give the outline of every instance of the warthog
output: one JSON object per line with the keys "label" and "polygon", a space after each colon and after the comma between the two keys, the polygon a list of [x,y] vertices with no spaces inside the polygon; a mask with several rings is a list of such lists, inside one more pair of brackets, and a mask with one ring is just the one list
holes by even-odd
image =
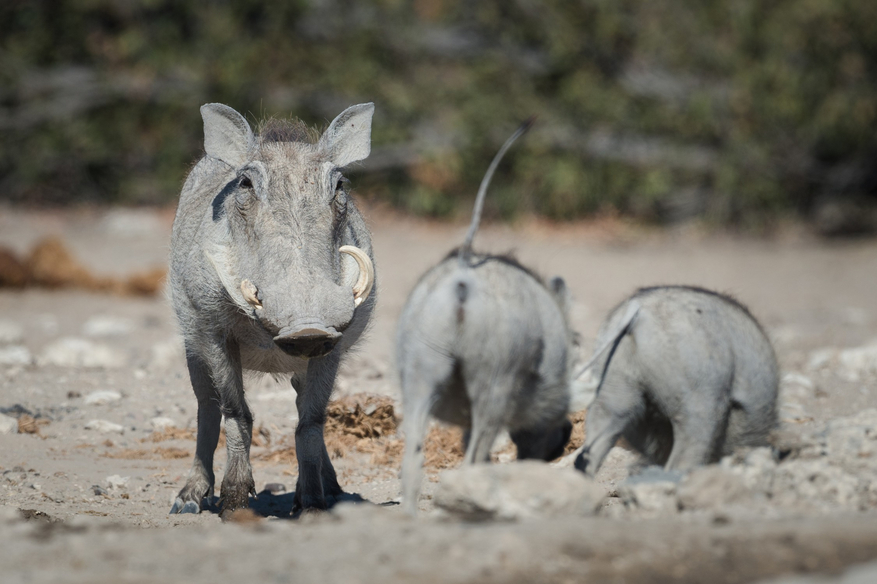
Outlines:
{"label": "warthog", "polygon": [[569,401],[569,350],[573,337],[566,312],[567,292],[563,279],[555,278],[546,286],[538,276],[508,257],[475,253],[471,249],[487,187],[497,164],[511,143],[527,128],[526,124],[508,140],[491,164],[480,186],[471,225],[463,245],[426,273],[411,292],[398,322],[396,349],[403,398],[405,449],[403,464],[403,504],[408,513],[415,513],[421,484],[423,442],[429,415],[467,429],[466,464],[489,460],[490,449],[500,430],[507,427],[518,450],[518,458],[552,459],[560,456],[572,429],[566,417]]}
{"label": "warthog", "polygon": [[173,228],[170,275],[173,303],[184,338],[191,383],[198,401],[198,432],[194,465],[170,512],[199,512],[202,499],[214,490],[213,454],[219,437],[221,419],[224,415],[228,459],[220,492],[223,511],[246,507],[254,486],[249,458],[253,418],[245,400],[241,370],[290,375],[297,397],[296,453],[300,470],[295,493],[295,508],[326,508],[328,500],[342,493],[323,441],[325,412],[342,355],[363,333],[374,307],[372,250],[369,232],[347,189],[341,168],[369,156],[373,103],[352,106],[339,115],[318,139],[299,122],[271,122],[256,136],[245,119],[233,109],[221,104],[202,105],[206,155],[193,168],[184,184]]}
{"label": "warthog", "polygon": [[580,371],[592,366],[600,376],[596,396],[588,409],[586,423],[587,439],[575,462],[576,468],[594,476],[611,448],[622,435],[653,464],[664,465],[667,470],[684,470],[714,461],[738,446],[764,444],[776,421],[776,402],[778,387],[778,368],[773,348],[759,324],[744,306],[727,296],[695,287],[667,286],[640,289],[611,312],[599,331],[594,357]]}

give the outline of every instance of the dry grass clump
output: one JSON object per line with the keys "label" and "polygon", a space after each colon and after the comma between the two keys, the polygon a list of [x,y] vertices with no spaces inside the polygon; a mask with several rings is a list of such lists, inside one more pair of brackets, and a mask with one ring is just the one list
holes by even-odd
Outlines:
{"label": "dry grass clump", "polygon": [[[328,403],[324,436],[327,450],[332,458],[343,458],[353,451],[371,455],[372,464],[379,465],[396,466],[401,459],[402,443],[396,436],[398,424],[395,415],[394,401],[387,397],[364,393],[345,397]],[[283,445],[254,458],[267,462],[291,465],[296,465],[294,437],[290,436]]]}
{"label": "dry grass clump", "polygon": [[37,242],[28,255],[23,258],[19,257],[9,248],[0,248],[0,287],[22,288],[27,287],[39,287],[52,289],[67,288],[74,288],[125,295],[153,296],[161,290],[167,270],[160,268],[155,268],[134,274],[126,278],[99,277],[94,275],[73,256],[61,240],[56,237],[47,237]]}
{"label": "dry grass clump", "polygon": [[587,409],[572,413],[567,418],[572,422],[573,426],[572,432],[569,440],[564,450],[564,455],[567,455],[573,452],[579,448],[584,444],[585,436],[584,422],[586,417]]}
{"label": "dry grass clump", "polygon": [[[188,428],[179,428],[171,426],[155,431],[145,438],[141,439],[141,442],[151,442],[155,443],[173,440],[196,440],[196,430]],[[253,430],[251,445],[257,447],[269,446],[271,441],[271,432],[261,424]],[[225,429],[221,427],[217,447],[225,447]]]}
{"label": "dry grass clump", "polygon": [[[178,428],[171,426],[155,431],[148,437],[141,439],[141,442],[151,442],[156,443],[171,440],[196,440],[195,430],[187,428]],[[219,438],[222,442],[224,439],[224,431]]]}
{"label": "dry grass clump", "polygon": [[131,460],[138,459],[160,460],[175,459],[184,459],[192,456],[192,452],[183,448],[171,447],[155,447],[151,449],[124,449],[106,452],[100,455],[106,458]]}
{"label": "dry grass clump", "polygon": [[[332,458],[345,458],[353,452],[370,455],[369,464],[399,470],[402,462],[404,443],[398,432],[399,424],[395,414],[395,402],[387,397],[370,394],[354,394],[329,403],[324,435],[328,452]],[[458,465],[463,459],[462,432],[459,428],[432,423],[424,443],[424,465],[427,470],[437,471]],[[277,464],[296,465],[294,438],[290,437],[282,446],[255,457],[260,460]]]}
{"label": "dry grass clump", "polygon": [[437,423],[431,424],[424,442],[424,467],[428,470],[437,471],[457,466],[462,462],[464,454],[463,443],[463,432],[461,428]]}
{"label": "dry grass clump", "polygon": [[50,423],[48,419],[42,418],[37,418],[28,414],[21,414],[18,418],[18,433],[40,435],[40,428]]}

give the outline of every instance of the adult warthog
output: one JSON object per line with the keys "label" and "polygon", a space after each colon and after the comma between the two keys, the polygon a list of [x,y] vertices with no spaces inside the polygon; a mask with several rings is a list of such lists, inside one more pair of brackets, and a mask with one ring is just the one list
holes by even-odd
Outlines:
{"label": "adult warthog", "polygon": [[342,493],[323,441],[325,413],[341,358],[363,333],[375,305],[371,236],[348,191],[341,168],[369,156],[373,103],[348,107],[319,138],[300,122],[269,121],[257,136],[239,113],[223,104],[202,105],[206,155],[194,166],[183,187],[172,235],[170,282],[174,306],[184,339],[190,379],[198,402],[198,436],[193,467],[170,513],[198,513],[204,496],[212,496],[214,487],[213,456],[224,415],[228,458],[221,488],[222,512],[248,506],[248,496],[255,491],[249,457],[253,418],[244,396],[242,369],[290,376],[297,395],[296,453],[300,470],[295,493],[295,509],[321,509]]}

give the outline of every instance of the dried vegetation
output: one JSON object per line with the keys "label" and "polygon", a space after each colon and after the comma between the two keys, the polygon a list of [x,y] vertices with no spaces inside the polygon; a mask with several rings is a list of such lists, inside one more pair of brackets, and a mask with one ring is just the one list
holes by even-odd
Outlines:
{"label": "dried vegetation", "polygon": [[53,289],[74,288],[131,296],[153,296],[161,290],[167,270],[160,268],[155,268],[136,273],[124,278],[103,277],[94,275],[76,259],[59,238],[49,237],[38,241],[26,256],[20,258],[12,249],[0,248],[0,287],[19,288],[36,287]]}

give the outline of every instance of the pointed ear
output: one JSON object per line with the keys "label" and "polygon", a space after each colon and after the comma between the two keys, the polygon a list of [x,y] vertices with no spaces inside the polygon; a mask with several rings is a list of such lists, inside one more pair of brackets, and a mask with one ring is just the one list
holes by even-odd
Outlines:
{"label": "pointed ear", "polygon": [[370,143],[371,125],[374,108],[373,102],[351,106],[336,117],[320,139],[319,146],[333,164],[338,167],[343,167],[354,162],[367,158],[370,152]]}
{"label": "pointed ear", "polygon": [[549,281],[549,289],[565,316],[569,319],[572,300],[571,295],[567,286],[563,278],[556,276]]}
{"label": "pointed ear", "polygon": [[212,103],[203,105],[200,109],[204,124],[204,132],[205,136],[204,145],[206,153],[212,157],[218,159],[235,168],[243,166],[255,141],[253,133],[249,125],[242,115],[232,108],[222,104]]}

